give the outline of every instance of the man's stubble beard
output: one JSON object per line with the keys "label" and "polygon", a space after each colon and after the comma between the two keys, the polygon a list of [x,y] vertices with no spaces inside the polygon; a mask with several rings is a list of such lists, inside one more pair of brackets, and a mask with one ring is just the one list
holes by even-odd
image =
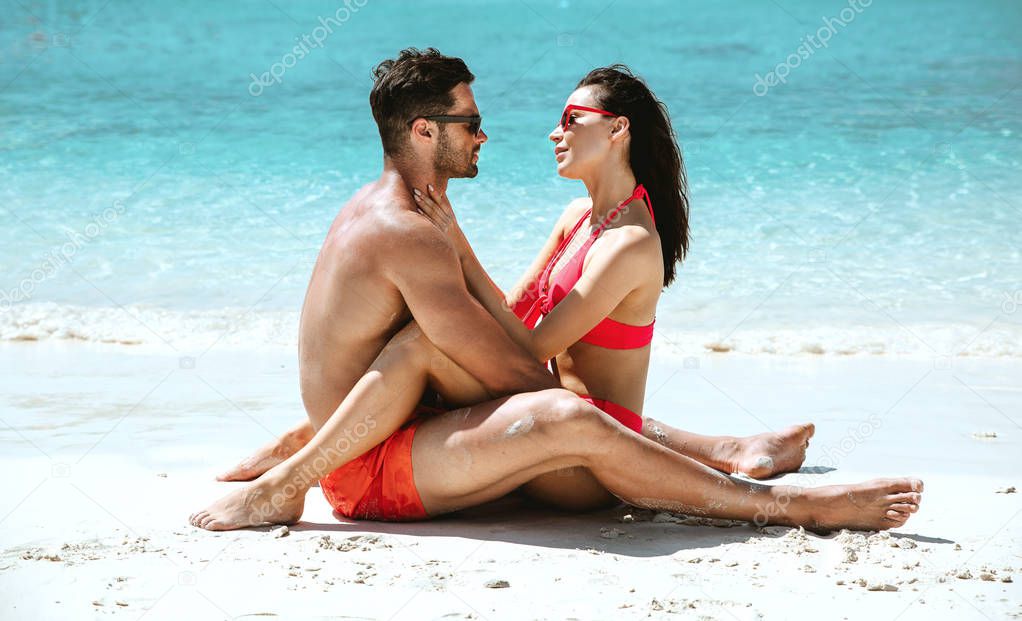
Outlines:
{"label": "man's stubble beard", "polygon": [[450,178],[474,178],[478,173],[478,166],[470,160],[467,165],[460,162],[455,151],[451,147],[445,127],[441,127],[438,144],[434,157],[434,169],[438,175]]}

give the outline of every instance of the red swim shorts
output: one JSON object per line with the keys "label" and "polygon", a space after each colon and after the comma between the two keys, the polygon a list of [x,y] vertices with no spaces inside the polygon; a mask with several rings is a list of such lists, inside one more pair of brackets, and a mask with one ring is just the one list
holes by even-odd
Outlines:
{"label": "red swim shorts", "polygon": [[329,504],[339,514],[352,519],[382,521],[403,521],[420,520],[428,518],[414,483],[412,463],[412,444],[416,428],[423,420],[420,415],[436,411],[420,406],[409,421],[380,444],[361,456],[335,470],[320,480],[320,486]]}
{"label": "red swim shorts", "polygon": [[[420,405],[411,419],[384,441],[363,455],[335,470],[320,480],[320,486],[328,502],[338,514],[352,519],[380,521],[410,521],[428,519],[415,485],[412,463],[412,444],[415,432],[424,415],[437,414],[439,410]],[[604,411],[635,432],[641,434],[643,422],[641,416],[615,403],[583,394],[582,398]]]}

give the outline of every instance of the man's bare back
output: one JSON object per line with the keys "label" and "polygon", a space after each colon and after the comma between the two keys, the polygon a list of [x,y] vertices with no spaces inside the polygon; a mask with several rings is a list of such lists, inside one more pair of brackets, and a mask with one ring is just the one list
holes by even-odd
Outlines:
{"label": "man's bare back", "polygon": [[400,197],[381,180],[363,187],[338,214],[328,232],[313,270],[302,309],[299,333],[299,361],[301,394],[306,411],[315,429],[319,428],[334,411],[390,339],[410,318],[408,307],[399,291],[380,268],[394,245],[400,244],[400,234],[390,221],[398,216]]}

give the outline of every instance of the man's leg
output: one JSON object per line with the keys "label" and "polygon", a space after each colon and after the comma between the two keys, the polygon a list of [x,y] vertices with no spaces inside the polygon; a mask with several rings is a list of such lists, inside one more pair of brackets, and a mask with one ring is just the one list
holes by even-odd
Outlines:
{"label": "man's leg", "polygon": [[271,441],[261,447],[228,470],[216,476],[217,481],[250,481],[256,478],[293,455],[310,441],[315,434],[310,418],[305,418],[278,438]]}
{"label": "man's leg", "polygon": [[837,528],[883,529],[901,526],[918,507],[923,486],[917,478],[881,479],[855,485],[803,488],[765,485],[732,478],[630,431],[601,411],[565,391],[553,390],[516,396],[428,418],[419,425],[414,438],[412,452],[415,483],[427,512],[433,516],[484,503],[502,496],[537,477],[561,469],[583,466],[607,489],[623,501],[644,508],[677,511],[704,516],[793,525],[822,530]]}
{"label": "man's leg", "polygon": [[[449,403],[456,405],[481,402],[490,398],[482,384],[462,369],[432,344],[413,321],[393,337],[364,376],[349,393],[331,418],[351,412],[356,405],[361,412],[376,411],[385,406],[390,412],[398,409],[403,416],[393,427],[391,433],[398,428],[412,411],[421,398],[427,383]],[[317,433],[309,418],[286,432],[277,440],[271,441],[228,471],[216,477],[221,481],[250,481],[288,459],[309,443]],[[376,442],[365,446],[363,452],[367,451],[391,434],[387,433]],[[408,407],[408,400],[394,397],[414,397],[414,402]],[[367,400],[366,395],[374,396],[376,400]],[[378,426],[382,421],[377,418],[375,422]]]}
{"label": "man's leg", "polygon": [[[642,435],[667,447],[724,473],[740,472],[756,479],[766,479],[788,472],[796,471],[804,462],[806,450],[815,431],[815,426],[811,423],[792,425],[778,432],[768,432],[745,437],[700,435],[677,428],[645,416]],[[584,468],[572,468],[539,477],[524,487],[525,491],[534,498],[570,509],[596,508],[612,501],[605,491],[601,498],[599,483]],[[249,481],[291,456],[310,441],[315,432],[307,419],[230,470],[217,478],[222,481]]]}
{"label": "man's leg", "polygon": [[[484,401],[488,396],[483,386],[433,345],[413,322],[392,338],[363,377],[355,385],[337,409],[308,443],[284,461],[268,470],[250,486],[230,493],[190,518],[194,525],[217,530],[240,528],[268,522],[285,523],[296,521],[302,515],[305,492],[320,479],[378,445],[401,427],[413,413],[428,385],[437,391],[448,404],[459,405]],[[271,497],[277,498],[272,504],[264,501]]]}

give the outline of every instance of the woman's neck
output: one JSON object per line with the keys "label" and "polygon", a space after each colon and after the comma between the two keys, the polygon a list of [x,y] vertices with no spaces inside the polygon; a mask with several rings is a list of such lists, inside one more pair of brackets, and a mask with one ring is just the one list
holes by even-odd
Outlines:
{"label": "woman's neck", "polygon": [[613,165],[609,165],[590,178],[583,180],[592,200],[593,207],[591,221],[594,225],[603,221],[618,205],[632,194],[637,184],[636,178],[628,166],[623,166],[616,161]]}

